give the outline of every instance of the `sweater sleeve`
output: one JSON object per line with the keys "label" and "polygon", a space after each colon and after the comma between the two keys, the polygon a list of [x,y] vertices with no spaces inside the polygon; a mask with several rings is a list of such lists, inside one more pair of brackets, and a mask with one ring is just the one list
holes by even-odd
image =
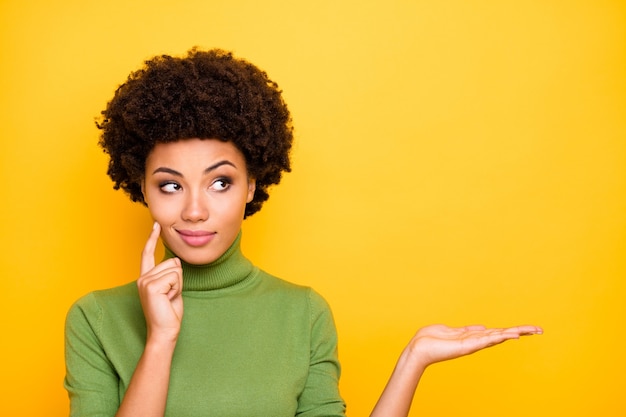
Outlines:
{"label": "sweater sleeve", "polygon": [[328,417],[335,416],[341,417],[345,416],[345,404],[340,395],[338,386],[340,374],[340,367],[337,349],[337,333],[330,307],[322,297],[310,289],[309,298],[311,310],[311,320],[310,324],[311,334],[311,343],[309,371],[304,389],[298,400],[297,416],[308,417],[324,416]]}
{"label": "sweater sleeve", "polygon": [[89,294],[76,302],[70,309],[66,317],[65,330],[65,351],[66,373],[64,384],[70,399],[70,416],[95,417],[114,416],[119,406],[119,394],[118,389],[119,379],[116,372],[107,357],[98,335],[102,320],[102,312],[93,295]]}

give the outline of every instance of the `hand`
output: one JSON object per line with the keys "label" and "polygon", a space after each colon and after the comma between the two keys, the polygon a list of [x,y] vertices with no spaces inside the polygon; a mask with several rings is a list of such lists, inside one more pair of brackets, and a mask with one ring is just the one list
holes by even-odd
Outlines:
{"label": "hand", "polygon": [[536,326],[528,325],[505,328],[489,328],[479,325],[454,328],[439,324],[427,326],[419,330],[410,342],[407,348],[409,355],[417,359],[424,368],[431,364],[471,354],[478,351],[501,343],[507,340],[514,339],[527,335],[542,334],[542,329]]}
{"label": "hand", "polygon": [[182,285],[182,270],[180,260],[176,258],[170,258],[155,266],[154,254],[160,231],[160,225],[155,222],[153,230],[148,239],[142,253],[141,264],[141,275],[137,281],[139,295],[146,321],[148,336],[148,340],[176,342],[179,333],[183,314]]}
{"label": "hand", "polygon": [[390,378],[379,400],[371,413],[370,417],[404,417],[408,416],[415,391],[425,369],[431,364],[467,355],[510,339],[516,339],[524,335],[542,334],[542,328],[530,325],[507,328],[487,328],[483,326],[469,326],[458,328],[453,328],[443,325],[430,325],[419,330],[402,353]]}

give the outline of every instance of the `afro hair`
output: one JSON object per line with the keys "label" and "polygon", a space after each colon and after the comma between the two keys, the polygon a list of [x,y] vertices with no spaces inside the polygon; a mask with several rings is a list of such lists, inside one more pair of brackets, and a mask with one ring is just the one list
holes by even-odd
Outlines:
{"label": "afro hair", "polygon": [[258,211],[269,197],[268,187],[280,182],[282,173],[291,171],[289,158],[293,139],[293,129],[290,115],[277,84],[269,79],[266,73],[247,61],[233,57],[232,53],[217,49],[204,51],[193,48],[184,57],[158,56],[146,61],[142,68],[130,74],[125,83],[119,86],[96,125],[102,130],[99,144],[110,157],[107,173],[115,183],[114,189],[122,188],[133,201],[145,203],[141,188],[146,159],[156,144],[194,138],[230,141],[242,152],[247,163],[248,175],[256,180],[256,191],[253,200],[246,205],[245,216],[249,216]]}

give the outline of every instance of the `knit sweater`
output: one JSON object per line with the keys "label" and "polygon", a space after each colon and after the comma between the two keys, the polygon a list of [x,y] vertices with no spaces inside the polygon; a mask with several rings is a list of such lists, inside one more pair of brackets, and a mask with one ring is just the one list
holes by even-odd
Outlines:
{"label": "knit sweater", "polygon": [[[320,295],[309,288],[295,285],[272,276],[252,265],[240,252],[240,235],[224,255],[210,265],[196,266],[182,263],[184,313],[179,336],[173,358],[165,415],[174,417],[227,416],[345,416],[345,406],[338,392],[339,367],[335,326],[329,307]],[[70,309],[67,316],[65,341],[66,369],[65,386],[69,394],[72,417],[115,416],[145,345],[146,325],[138,294],[136,282],[118,287],[90,293],[78,300]],[[168,250],[165,257],[174,256]]]}

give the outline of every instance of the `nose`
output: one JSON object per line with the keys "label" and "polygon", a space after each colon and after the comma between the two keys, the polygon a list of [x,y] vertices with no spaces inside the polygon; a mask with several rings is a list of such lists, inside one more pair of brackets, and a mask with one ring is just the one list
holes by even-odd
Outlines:
{"label": "nose", "polygon": [[181,213],[182,220],[193,222],[199,222],[207,220],[209,216],[208,203],[207,198],[200,193],[189,193],[185,201],[185,205]]}

